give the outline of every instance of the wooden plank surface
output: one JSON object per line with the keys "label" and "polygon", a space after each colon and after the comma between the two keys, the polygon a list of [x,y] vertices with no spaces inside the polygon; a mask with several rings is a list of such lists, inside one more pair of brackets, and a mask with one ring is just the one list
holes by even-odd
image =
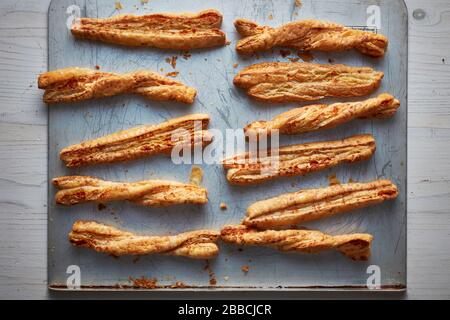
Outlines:
{"label": "wooden plank surface", "polygon": [[[0,3],[0,202],[0,298],[28,298],[91,297],[124,297],[119,294],[61,294],[49,293],[46,287],[47,213],[47,118],[46,107],[41,101],[42,94],[36,84],[37,75],[47,69],[47,13],[49,1],[31,0],[27,1],[5,0]],[[408,294],[401,295],[317,293],[308,297],[327,298],[333,297],[434,298],[450,298],[450,249],[448,245],[450,238],[450,162],[446,159],[450,157],[450,45],[448,38],[450,31],[450,1],[408,0],[409,22],[409,83],[408,186]],[[241,297],[273,297],[271,293],[249,294],[242,293]],[[151,293],[145,295],[127,294],[128,298],[149,298],[157,296]],[[307,297],[300,294],[284,293],[279,297]],[[220,293],[217,297],[237,297],[228,293]],[[426,14],[423,18],[416,9],[423,9]],[[175,297],[174,293],[165,293],[163,297]],[[185,298],[190,294],[182,293],[176,297]],[[207,294],[195,294],[199,298],[205,298]]]}

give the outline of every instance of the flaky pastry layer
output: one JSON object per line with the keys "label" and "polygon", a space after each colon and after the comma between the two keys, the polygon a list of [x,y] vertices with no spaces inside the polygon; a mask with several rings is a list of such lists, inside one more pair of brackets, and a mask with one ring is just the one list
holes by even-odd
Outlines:
{"label": "flaky pastry layer", "polygon": [[124,74],[120,74],[95,70],[85,68],[72,67],[68,68],[60,69],[41,74],[38,79],[38,87],[45,90],[43,101],[48,104],[66,102],[73,102],[91,99],[100,98],[126,93],[133,93],[141,95],[149,99],[156,100],[167,100],[176,101],[189,104],[193,103],[196,95],[196,89],[187,86],[179,82],[170,79],[152,71],[138,71]]}
{"label": "flaky pastry layer", "polygon": [[352,67],[340,64],[334,65],[323,65],[310,63],[292,62],[270,62],[255,64],[241,70],[235,77],[233,82],[237,86],[246,90],[247,94],[252,97],[261,101],[276,103],[309,101],[322,99],[326,97],[354,97],[368,95],[374,91],[379,87],[384,74],[367,67]]}
{"label": "flaky pastry layer", "polygon": [[149,180],[134,182],[119,182],[107,181],[88,176],[65,176],[52,179],[52,183],[60,190],[56,193],[55,198],[56,204],[71,205],[87,202],[96,202],[103,203],[120,200],[127,200],[140,205],[153,207],[186,204],[204,204],[208,202],[206,189],[195,185],[163,180]]}
{"label": "flaky pastry layer", "polygon": [[110,254],[115,256],[130,255],[164,254],[168,255],[183,256],[196,259],[208,259],[213,258],[218,254],[219,250],[216,242],[220,236],[219,232],[208,230],[203,230],[193,231],[171,236],[151,236],[137,235],[133,233],[120,230],[111,226],[98,223],[94,221],[76,221],[73,226],[69,236],[70,241],[73,245],[90,248],[96,251]]}
{"label": "flaky pastry layer", "polygon": [[225,33],[220,30],[222,19],[222,14],[215,10],[207,10],[196,13],[182,13],[178,14],[168,13],[160,13],[143,15],[139,16],[128,14],[120,15],[108,18],[82,18],[76,21],[71,27],[71,31],[74,36],[81,39],[87,39],[128,46],[145,46],[166,49],[188,50],[192,49],[222,46],[226,44],[226,38]]}
{"label": "flaky pastry layer", "polygon": [[366,55],[379,58],[384,56],[388,44],[388,40],[385,36],[371,32],[351,29],[335,23],[316,20],[309,20],[297,21],[289,23],[277,28],[273,28],[268,26],[261,26],[252,21],[244,19],[239,19],[234,22],[237,31],[245,38],[241,39],[236,46],[237,51],[242,54],[252,54],[258,51],[268,50],[274,47],[287,47],[302,51],[341,51],[355,49]]}
{"label": "flaky pastry layer", "polygon": [[325,129],[333,128],[358,118],[387,118],[393,116],[396,112],[400,105],[399,101],[389,94],[381,94],[378,97],[362,101],[354,102],[336,103],[328,105],[312,105],[293,109],[279,115],[269,121],[257,121],[249,124],[243,129],[247,134],[256,137],[270,135],[272,131],[277,130],[279,133],[289,135],[310,132]]}
{"label": "flaky pastry layer", "polygon": [[281,251],[286,252],[318,253],[322,251],[331,250],[336,250],[355,261],[362,261],[367,260],[370,256],[370,247],[373,237],[368,234],[353,234],[333,236],[325,234],[319,231],[303,230],[281,230],[277,231],[273,230],[260,231],[243,225],[237,225],[235,226],[227,226],[221,230],[221,239],[225,242],[238,245],[266,246],[275,248]]}
{"label": "flaky pastry layer", "polygon": [[199,146],[203,146],[211,142],[211,136],[206,129],[209,123],[209,116],[205,114],[194,114],[173,119],[156,125],[145,125],[121,131],[102,137],[92,140],[85,141],[81,143],[67,147],[61,150],[60,155],[61,160],[64,161],[67,167],[76,167],[101,163],[108,163],[131,160],[163,153],[170,153],[174,147],[185,145],[192,147]]}
{"label": "flaky pastry layer", "polygon": [[397,187],[390,180],[379,180],[374,182],[364,183],[353,183],[340,185],[336,185],[325,188],[301,190],[297,192],[285,194],[269,199],[257,202],[251,205],[247,210],[247,218],[243,221],[244,225],[260,228],[268,228],[291,225],[324,218],[338,214],[380,203],[387,200],[395,199],[398,195]]}
{"label": "flaky pastry layer", "polygon": [[259,150],[259,154],[245,153],[223,160],[223,166],[227,171],[227,179],[231,184],[244,185],[257,184],[281,177],[301,175],[333,167],[346,162],[351,163],[368,159],[372,156],[375,151],[376,147],[375,139],[370,135],[358,135],[341,140],[321,142],[316,142],[283,147],[276,150]]}

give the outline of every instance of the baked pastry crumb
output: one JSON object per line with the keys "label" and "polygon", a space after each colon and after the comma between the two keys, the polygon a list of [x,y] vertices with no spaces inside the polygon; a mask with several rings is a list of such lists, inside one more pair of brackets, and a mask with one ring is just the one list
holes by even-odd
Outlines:
{"label": "baked pastry crumb", "polygon": [[203,178],[203,171],[200,167],[196,166],[193,166],[191,170],[190,178],[189,180],[191,184],[198,186],[200,186],[202,182]]}
{"label": "baked pastry crumb", "polygon": [[341,183],[337,177],[336,174],[332,174],[328,176],[329,184],[331,186],[338,185],[342,184]]}
{"label": "baked pastry crumb", "polygon": [[120,1],[115,1],[115,9],[117,10],[121,10],[123,7]]}
{"label": "baked pastry crumb", "polygon": [[176,56],[172,56],[170,57],[169,57],[165,59],[166,63],[170,64],[174,70],[176,68],[177,60],[178,57]]}

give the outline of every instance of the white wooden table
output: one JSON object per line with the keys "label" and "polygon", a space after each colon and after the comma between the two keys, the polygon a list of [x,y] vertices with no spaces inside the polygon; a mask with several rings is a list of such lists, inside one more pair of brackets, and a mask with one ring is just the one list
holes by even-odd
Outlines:
{"label": "white wooden table", "polygon": [[[47,108],[42,102],[42,93],[37,87],[37,75],[47,70],[47,12],[50,0],[2,0],[0,4],[0,298],[29,298],[36,299],[69,297],[102,298],[153,298],[157,297],[174,298],[206,298],[212,295],[202,293],[190,294],[186,292],[176,295],[170,292],[157,296],[153,293],[139,294],[104,293],[100,294],[55,294],[47,291],[46,281],[47,229]],[[284,293],[276,296],[280,298],[308,297],[319,298],[450,298],[450,160],[450,49],[450,0],[407,0],[409,15],[409,44],[408,203],[408,292],[404,294],[362,294],[322,293],[312,294]],[[275,295],[268,293],[241,293],[242,298],[269,298]],[[237,294],[217,293],[216,298],[235,298]],[[421,15],[416,9],[423,9],[425,16]]]}

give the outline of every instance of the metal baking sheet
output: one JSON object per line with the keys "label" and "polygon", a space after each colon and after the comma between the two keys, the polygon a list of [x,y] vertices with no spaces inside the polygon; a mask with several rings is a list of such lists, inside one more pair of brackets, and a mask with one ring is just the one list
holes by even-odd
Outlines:
{"label": "metal baking sheet", "polygon": [[[347,0],[303,0],[301,7],[296,6],[294,0],[222,0],[152,0],[145,5],[138,0],[121,2],[122,10],[116,10],[114,0],[60,0],[52,2],[49,11],[49,70],[72,66],[91,67],[99,66],[104,71],[126,72],[142,69],[154,70],[164,74],[175,70],[164,60],[168,57],[178,56],[176,71],[180,72],[177,79],[198,89],[198,97],[192,106],[147,100],[134,95],[125,95],[92,101],[49,106],[48,284],[51,289],[65,289],[74,267],[80,270],[81,289],[132,289],[132,279],[157,279],[157,290],[175,290],[168,287],[177,282],[183,282],[187,287],[179,290],[340,290],[365,289],[371,269],[379,267],[381,282],[380,290],[403,290],[406,286],[406,180],[407,138],[407,12],[403,1]],[[344,53],[313,53],[315,63],[343,63],[355,66],[370,66],[385,73],[381,88],[375,93],[389,92],[401,100],[401,108],[393,119],[356,121],[332,130],[290,137],[282,137],[280,143],[285,144],[334,139],[364,133],[372,133],[377,141],[377,152],[370,161],[343,166],[304,177],[289,178],[254,187],[234,187],[227,184],[221,165],[201,165],[205,173],[203,185],[209,190],[209,203],[204,206],[182,206],[166,208],[146,208],[123,202],[111,203],[102,211],[94,203],[69,207],[57,206],[54,202],[55,188],[49,183],[53,177],[76,174],[97,176],[105,179],[131,181],[149,178],[158,178],[188,181],[191,165],[175,165],[164,155],[126,163],[73,169],[66,169],[57,155],[62,147],[142,124],[159,123],[167,119],[192,113],[208,113],[212,119],[210,129],[243,128],[249,121],[267,119],[300,104],[270,105],[262,104],[249,99],[242,90],[233,86],[232,79],[238,70],[253,63],[268,61],[288,61],[276,49],[251,58],[240,58],[233,47],[239,38],[232,22],[239,17],[252,19],[262,24],[277,26],[290,21],[309,18],[329,20],[349,26],[364,26],[377,20],[379,10],[379,32],[388,36],[390,41],[386,57],[378,60],[363,56],[355,51]],[[237,247],[220,243],[220,256],[208,262],[161,255],[115,258],[83,248],[72,247],[66,237],[75,220],[91,219],[140,233],[162,235],[203,228],[219,229],[225,225],[240,222],[248,205],[255,201],[304,188],[327,186],[330,174],[335,174],[340,181],[368,181],[380,178],[390,178],[399,188],[398,200],[305,225],[332,234],[367,232],[374,235],[372,256],[368,262],[354,262],[335,252],[312,255],[281,253],[269,248],[247,247],[240,251]],[[181,12],[215,8],[224,14],[223,28],[232,44],[225,47],[192,51],[190,58],[184,59],[179,51],[161,50],[149,48],[129,48],[73,39],[67,27],[72,16],[106,17],[122,13]],[[228,211],[219,210],[220,202],[228,204]],[[249,265],[249,273],[241,271],[243,265]],[[218,282],[214,285],[210,282],[212,277]]]}

